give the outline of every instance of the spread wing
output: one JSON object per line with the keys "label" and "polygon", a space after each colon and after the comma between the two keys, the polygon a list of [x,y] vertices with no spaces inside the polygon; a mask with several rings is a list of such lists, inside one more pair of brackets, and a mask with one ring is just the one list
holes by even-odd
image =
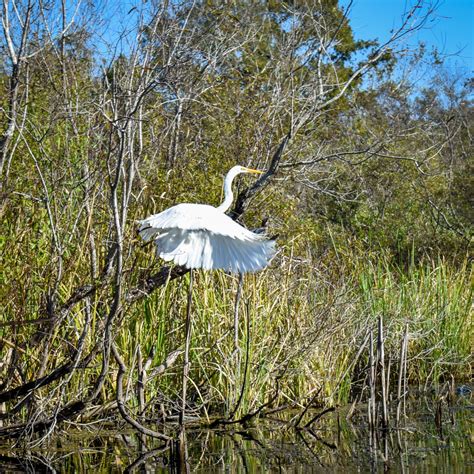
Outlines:
{"label": "spread wing", "polygon": [[222,269],[229,271],[242,273],[260,270],[266,266],[275,252],[275,242],[246,229],[212,206],[197,204],[180,204],[158,214],[151,216],[140,222],[139,234],[146,241],[155,240],[158,255],[166,261],[172,261],[187,268]]}

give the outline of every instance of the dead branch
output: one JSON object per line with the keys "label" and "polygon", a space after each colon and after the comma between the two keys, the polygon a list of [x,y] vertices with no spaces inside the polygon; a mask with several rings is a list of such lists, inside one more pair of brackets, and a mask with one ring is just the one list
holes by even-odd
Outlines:
{"label": "dead branch", "polygon": [[126,371],[126,367],[114,344],[112,344],[112,352],[119,368],[116,383],[117,387],[116,394],[117,405],[120,413],[124,420],[132,426],[139,432],[147,436],[165,441],[170,441],[172,438],[166,435],[147,428],[131,417],[125,406],[123,390],[123,379]]}

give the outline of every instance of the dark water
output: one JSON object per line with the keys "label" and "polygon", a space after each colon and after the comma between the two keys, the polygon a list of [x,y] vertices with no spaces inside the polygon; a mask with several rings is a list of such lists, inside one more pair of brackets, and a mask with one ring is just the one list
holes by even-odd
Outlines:
{"label": "dark water", "polygon": [[[97,425],[79,430],[71,427],[66,434],[43,448],[14,448],[0,444],[0,472],[62,472],[66,473],[81,472],[105,473],[112,472],[221,472],[230,473],[277,472],[294,473],[319,472],[324,473],[341,472],[474,473],[474,409],[472,392],[460,393],[452,403],[425,396],[408,400],[406,414],[399,428],[395,428],[393,420],[388,432],[368,430],[365,405],[357,407],[350,421],[346,420],[347,408],[340,408],[323,416],[308,429],[296,429],[289,425],[297,419],[298,413],[286,413],[243,427],[239,425],[221,430],[186,430],[186,444],[181,446],[187,453],[187,465],[180,464],[178,454],[179,446],[161,449],[159,441],[141,440],[129,430],[118,432]],[[316,414],[316,409],[300,425]]]}

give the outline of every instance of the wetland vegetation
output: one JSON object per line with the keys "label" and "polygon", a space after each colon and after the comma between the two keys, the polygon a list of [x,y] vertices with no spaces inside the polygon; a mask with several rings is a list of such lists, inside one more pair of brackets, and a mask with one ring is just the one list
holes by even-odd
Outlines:
{"label": "wetland vegetation", "polygon": [[[176,445],[181,398],[189,270],[166,265],[137,237],[137,221],[180,202],[220,203],[222,177],[235,163],[265,170],[260,180],[241,177],[231,215],[250,228],[264,228],[268,236],[277,236],[278,252],[267,270],[242,277],[222,272],[195,271],[192,298],[193,331],[186,405],[186,421],[189,451],[186,461],[195,466],[234,462],[266,468],[277,443],[284,443],[283,456],[301,456],[330,467],[361,442],[372,463],[396,455],[418,457],[405,446],[419,442],[409,427],[411,386],[421,398],[431,394],[423,412],[432,415],[422,430],[449,459],[451,451],[441,449],[444,434],[466,449],[472,393],[456,394],[472,376],[473,318],[472,228],[473,220],[472,79],[444,68],[441,56],[419,45],[410,48],[404,39],[424,26],[433,13],[430,2],[414,1],[387,43],[355,40],[345,10],[334,0],[299,2],[144,2],[124,12],[120,2],[77,2],[6,0],[2,12],[0,87],[0,255],[0,452],[10,469],[39,461],[36,449],[49,446],[54,454],[46,463],[67,470],[82,462],[60,447],[92,430],[89,467],[114,463],[111,451],[95,453],[94,442],[117,451],[121,470],[150,448],[167,450],[155,455],[169,463]],[[210,458],[198,460],[201,444],[210,446]]]}

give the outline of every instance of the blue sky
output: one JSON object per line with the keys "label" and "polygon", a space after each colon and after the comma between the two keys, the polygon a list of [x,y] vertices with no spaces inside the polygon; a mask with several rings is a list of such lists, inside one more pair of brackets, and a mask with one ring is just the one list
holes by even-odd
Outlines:
{"label": "blue sky", "polygon": [[[409,39],[409,43],[414,44],[418,41],[423,41],[429,49],[434,46],[446,57],[448,67],[455,67],[464,69],[466,73],[472,73],[474,69],[474,0],[440,0],[431,2],[436,8],[431,21]],[[415,2],[411,0],[354,0],[349,15],[350,23],[356,39],[388,39],[390,30],[400,24],[403,13],[409,9]],[[345,7],[349,4],[349,0],[340,0],[340,5]]]}
{"label": "blue sky", "polygon": [[[409,45],[414,45],[421,40],[425,43],[429,50],[435,46],[445,58],[447,67],[451,69],[460,69],[464,76],[474,73],[474,0],[425,0],[424,5],[432,5],[436,7],[430,21],[420,30],[407,39]],[[378,39],[382,41],[388,39],[391,30],[401,24],[403,14],[415,4],[417,0],[353,0],[349,16],[350,23],[356,39]],[[108,7],[105,11],[108,17],[111,29],[104,33],[104,39],[110,40],[114,35],[112,31],[123,28],[123,23],[129,23],[134,13],[131,9],[137,0],[125,0],[115,1],[105,2]],[[339,5],[345,8],[351,0],[339,0]],[[126,37],[121,44],[122,51],[128,49]]]}

